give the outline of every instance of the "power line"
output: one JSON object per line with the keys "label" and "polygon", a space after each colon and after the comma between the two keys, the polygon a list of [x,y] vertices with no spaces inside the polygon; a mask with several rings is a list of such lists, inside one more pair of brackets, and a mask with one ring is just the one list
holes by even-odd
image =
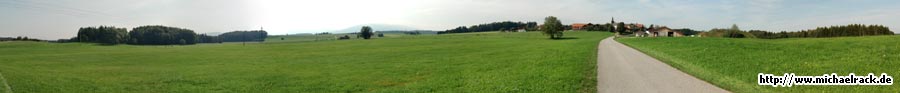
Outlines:
{"label": "power line", "polygon": [[110,14],[105,13],[96,11],[88,10],[77,8],[71,7],[67,7],[63,5],[47,3],[43,2],[31,2],[19,0],[10,0],[13,1],[24,3],[36,4],[43,5],[49,7],[53,7],[61,9],[66,9],[71,10],[88,13],[89,14],[93,14],[103,16],[113,17],[117,17]]}
{"label": "power line", "polygon": [[[48,3],[40,2],[33,2],[18,0],[7,0],[10,2],[5,2],[6,4],[10,4],[10,6],[8,7],[19,8],[37,10],[48,10],[46,11],[34,11],[37,12],[41,12],[59,14],[78,17],[90,17],[109,18],[116,22],[125,23],[124,19],[128,19],[127,18],[115,16],[107,13],[77,8],[71,7],[66,7],[62,5]],[[0,2],[1,5],[4,2]]]}
{"label": "power line", "polygon": [[[6,2],[6,4],[10,4],[6,7],[15,8],[30,9],[37,10],[44,9],[48,9],[44,7],[40,7],[34,6],[18,3]],[[58,11],[56,12],[38,11],[35,12],[41,12],[52,13],[65,15],[74,16],[86,17],[85,15],[69,11],[59,10],[54,10],[56,9],[50,11]],[[67,13],[59,13],[61,12],[69,12]],[[5,4],[4,6],[6,6]]]}

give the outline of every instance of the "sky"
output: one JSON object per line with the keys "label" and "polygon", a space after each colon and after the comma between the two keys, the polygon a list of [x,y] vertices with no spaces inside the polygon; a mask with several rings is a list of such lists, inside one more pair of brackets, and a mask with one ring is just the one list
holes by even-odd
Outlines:
{"label": "sky", "polygon": [[426,30],[445,30],[460,26],[502,21],[542,22],[546,16],[557,16],[564,24],[579,23],[608,23],[612,17],[618,22],[650,24],[667,26],[671,28],[689,28],[697,30],[708,30],[714,28],[727,28],[736,23],[741,29],[751,29],[773,31],[793,31],[825,26],[853,24],[878,24],[894,29],[900,28],[900,0],[0,0],[0,37],[26,36],[32,38],[55,40],[74,37],[78,28],[97,26],[115,26],[129,29],[146,25],[161,25],[191,29],[198,33],[206,33],[264,29],[271,35],[326,32],[363,24],[380,24],[401,25]]}

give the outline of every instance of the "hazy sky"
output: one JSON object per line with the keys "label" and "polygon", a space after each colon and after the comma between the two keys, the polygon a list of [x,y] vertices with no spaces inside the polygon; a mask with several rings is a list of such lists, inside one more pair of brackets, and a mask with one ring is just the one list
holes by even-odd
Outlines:
{"label": "hazy sky", "polygon": [[756,29],[774,31],[810,29],[820,26],[840,25],[856,23],[865,24],[880,24],[890,27],[896,32],[900,25],[900,0],[0,0],[0,37],[26,36],[43,39],[57,39],[74,37],[79,27],[98,26],[103,25],[130,28],[145,25],[163,25],[191,29],[199,33],[232,31],[237,30],[254,30],[263,27],[271,34],[300,33],[309,33],[331,31],[362,24],[384,24],[403,25],[428,30],[444,30],[460,26],[499,21],[533,21],[542,22],[545,16],[558,16],[564,24],[575,23],[607,23],[612,16],[618,21],[663,25],[675,28],[690,28],[700,30],[707,30],[713,28],[725,28],[737,23],[742,29]]}

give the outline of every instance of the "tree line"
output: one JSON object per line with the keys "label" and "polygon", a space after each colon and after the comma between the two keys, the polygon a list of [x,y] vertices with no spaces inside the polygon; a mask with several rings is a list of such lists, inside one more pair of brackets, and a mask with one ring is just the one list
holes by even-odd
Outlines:
{"label": "tree line", "polygon": [[157,25],[152,25],[148,26],[142,26],[134,28],[129,32],[124,28],[119,28],[111,26],[87,27],[83,27],[78,30],[78,35],[68,41],[77,42],[89,42],[105,44],[122,44],[145,45],[184,45],[200,43],[216,43],[229,42],[252,41],[264,41],[267,35],[266,31],[237,31],[225,33],[219,36],[213,36],[200,34],[196,34],[193,30],[174,27],[170,27]]}
{"label": "tree line", "polygon": [[222,41],[225,42],[243,42],[250,41],[263,42],[268,35],[266,31],[260,30],[254,30],[250,31],[235,31],[224,33],[218,36],[218,37],[222,38]]}
{"label": "tree line", "polygon": [[[130,42],[127,44],[146,45],[168,45],[179,44],[183,45],[190,44],[196,44],[198,40],[198,35],[191,30],[173,27],[159,26],[143,26],[134,28],[128,34]],[[211,41],[206,43],[212,43]]]}
{"label": "tree line", "polygon": [[724,29],[722,28],[714,28],[706,32],[701,33],[702,36],[707,37],[718,37],[737,38],[755,38],[757,37],[753,34],[749,33],[745,31],[740,30],[738,26],[735,24],[733,24],[731,28]]}
{"label": "tree line", "polygon": [[589,31],[610,31],[610,32],[614,31],[611,24],[610,23],[602,24],[597,24],[589,23],[585,25],[582,30]]}
{"label": "tree line", "polygon": [[799,38],[814,37],[812,38],[821,37],[833,37],[856,36],[862,36],[885,35],[894,35],[894,33],[887,27],[880,25],[875,25],[853,24],[848,25],[837,26],[823,27],[819,27],[815,29],[797,31],[789,32],[785,31],[777,32],[772,32],[757,30],[752,30],[748,32],[752,34],[759,38],[771,39],[782,38]]}
{"label": "tree line", "polygon": [[118,28],[110,26],[100,26],[98,27],[85,27],[79,28],[78,34],[76,35],[78,36],[71,40],[74,40],[80,42],[91,42],[107,44],[116,44],[125,43],[127,39],[127,30],[124,28]]}
{"label": "tree line", "polygon": [[14,38],[10,37],[0,37],[0,41],[45,41],[43,40],[42,40],[31,38],[20,36]]}
{"label": "tree line", "polygon": [[538,26],[537,22],[524,22],[526,23],[520,22],[505,21],[501,22],[495,22],[483,24],[480,24],[467,27],[465,26],[461,26],[456,28],[438,32],[438,34],[457,33],[479,32],[496,31],[512,31],[522,29],[530,31],[534,31],[537,30],[537,26]]}
{"label": "tree line", "polygon": [[[549,16],[545,18],[544,25],[539,27],[537,22],[528,22],[524,23],[520,22],[505,21],[501,22],[495,22],[470,26],[471,27],[461,26],[456,28],[438,32],[437,34],[460,33],[478,32],[497,31],[513,31],[517,30],[536,31],[540,31],[544,34],[550,37],[550,39],[561,39],[563,36],[563,30],[571,29],[570,26],[565,25],[561,24],[560,20],[553,16]],[[366,28],[365,26],[361,31],[361,33],[366,33]]]}
{"label": "tree line", "polygon": [[766,31],[760,30],[750,30],[746,31],[740,30],[735,24],[729,29],[721,29],[715,28],[700,34],[706,37],[717,37],[740,38],[760,38],[767,39],[790,38],[806,38],[829,37],[861,36],[886,35],[894,35],[894,33],[887,27],[880,25],[849,24],[851,25],[847,25],[824,27],[819,27],[815,29],[787,32],[789,31],[773,32]]}

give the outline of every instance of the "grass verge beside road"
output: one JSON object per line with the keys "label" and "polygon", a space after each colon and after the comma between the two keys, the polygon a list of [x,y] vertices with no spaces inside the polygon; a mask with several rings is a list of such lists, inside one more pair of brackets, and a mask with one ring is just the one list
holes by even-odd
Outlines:
{"label": "grass verge beside road", "polygon": [[860,76],[869,73],[886,73],[892,76],[900,76],[900,40],[900,36],[889,36],[844,37],[836,38],[803,38],[781,39],[744,39],[722,38],[693,38],[689,37],[669,38],[617,38],[618,41],[637,49],[687,73],[733,92],[748,92],[752,93],[759,92],[860,92],[879,93],[900,91],[896,84],[891,86],[804,86],[782,87],[763,86],[757,85],[757,73],[763,73],[779,75],[786,73],[793,73],[806,76],[820,76],[824,74],[836,73],[840,75],[846,75],[853,72]]}

